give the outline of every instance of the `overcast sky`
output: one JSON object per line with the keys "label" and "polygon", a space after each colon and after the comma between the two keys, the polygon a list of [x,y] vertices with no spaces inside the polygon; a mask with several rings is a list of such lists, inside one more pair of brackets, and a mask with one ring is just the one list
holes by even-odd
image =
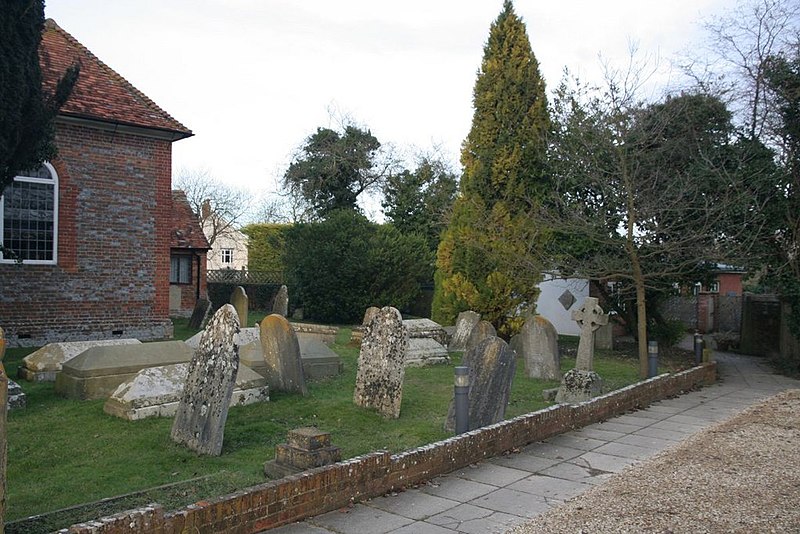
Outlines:
{"label": "overcast sky", "polygon": [[[443,155],[457,167],[460,147],[469,129],[472,116],[472,91],[490,26],[502,8],[502,0],[48,0],[45,13],[102,60],[194,132],[194,137],[173,144],[173,176],[183,169],[204,169],[221,181],[259,193],[274,189],[297,147],[320,126],[336,126],[330,115],[348,116],[371,131],[380,141],[410,152],[439,146]],[[734,0],[561,0],[557,1],[515,0],[515,11],[522,17],[549,91],[557,86],[565,67],[591,81],[600,79],[599,54],[613,63],[626,62],[629,41],[638,41],[640,51],[661,56],[664,68],[675,54],[701,39],[699,21],[734,6]],[[657,84],[670,80],[664,73]]]}

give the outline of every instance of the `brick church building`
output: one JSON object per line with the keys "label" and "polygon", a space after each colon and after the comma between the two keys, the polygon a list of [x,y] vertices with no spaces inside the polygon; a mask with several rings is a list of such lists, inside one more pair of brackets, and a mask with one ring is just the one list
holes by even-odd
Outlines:
{"label": "brick church building", "polygon": [[193,134],[53,22],[47,20],[39,50],[44,89],[50,93],[67,67],[77,62],[81,69],[75,89],[56,119],[57,158],[17,177],[0,198],[0,239],[17,257],[0,256],[0,324],[5,330],[10,346],[38,346],[48,342],[123,337],[147,340],[171,337],[170,294],[175,307],[191,309],[195,298],[205,295],[205,255],[208,244],[182,195],[171,191],[171,144]]}

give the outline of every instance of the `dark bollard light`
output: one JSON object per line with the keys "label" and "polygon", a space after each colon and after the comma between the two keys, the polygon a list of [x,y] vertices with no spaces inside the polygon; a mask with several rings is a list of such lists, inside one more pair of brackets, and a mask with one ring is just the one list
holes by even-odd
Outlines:
{"label": "dark bollard light", "polygon": [[469,428],[469,367],[463,366],[457,366],[455,369],[455,396],[455,431],[456,435],[467,432]]}
{"label": "dark bollard light", "polygon": [[694,345],[695,365],[700,365],[702,362],[702,360],[704,345],[703,335],[699,333],[694,333]]}
{"label": "dark bollard light", "polygon": [[648,379],[656,376],[658,372],[658,341],[648,341]]}

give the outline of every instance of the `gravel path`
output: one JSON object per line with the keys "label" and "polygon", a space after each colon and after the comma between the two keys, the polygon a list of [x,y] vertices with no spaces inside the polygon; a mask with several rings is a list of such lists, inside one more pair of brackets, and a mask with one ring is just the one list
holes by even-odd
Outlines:
{"label": "gravel path", "polygon": [[800,532],[800,390],[794,389],[774,396],[725,421],[703,431],[650,459],[620,473],[603,484],[515,529],[508,534],[549,533],[591,533],[652,532],[661,534],[742,532],[753,533],[782,532]]}

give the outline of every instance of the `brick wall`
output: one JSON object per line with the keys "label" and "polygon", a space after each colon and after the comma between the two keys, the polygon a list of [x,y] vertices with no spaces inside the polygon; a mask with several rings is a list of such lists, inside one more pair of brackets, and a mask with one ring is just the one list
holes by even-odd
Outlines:
{"label": "brick wall", "polygon": [[708,363],[674,375],[662,375],[610,393],[575,406],[559,405],[521,416],[399,454],[380,451],[263,484],[211,500],[199,502],[177,511],[167,512],[158,504],[73,526],[59,532],[78,534],[124,534],[136,532],[168,534],[186,532],[215,533],[252,533],[276,527],[343,507],[350,503],[379,496],[393,490],[414,485],[437,476],[549,437],[638,408],[645,407],[655,401],[713,383],[716,379],[716,363]]}
{"label": "brick wall", "polygon": [[98,130],[84,126],[57,124],[58,159],[53,162],[59,179],[58,265],[32,265],[0,264],[0,323],[6,331],[11,346],[38,346],[53,341],[59,341],[121,337],[135,337],[143,340],[171,337],[172,327],[169,317],[169,233],[171,225],[171,142],[163,140]]}
{"label": "brick wall", "polygon": [[[171,284],[172,288],[176,288],[180,293],[180,301],[178,307],[171,307],[169,311],[170,315],[174,317],[190,317],[197,302],[197,298],[208,298],[207,283],[207,256],[205,252],[195,251],[191,255],[191,281],[187,284]],[[172,250],[177,253],[177,248]],[[198,286],[198,276],[199,278],[199,289]]]}

